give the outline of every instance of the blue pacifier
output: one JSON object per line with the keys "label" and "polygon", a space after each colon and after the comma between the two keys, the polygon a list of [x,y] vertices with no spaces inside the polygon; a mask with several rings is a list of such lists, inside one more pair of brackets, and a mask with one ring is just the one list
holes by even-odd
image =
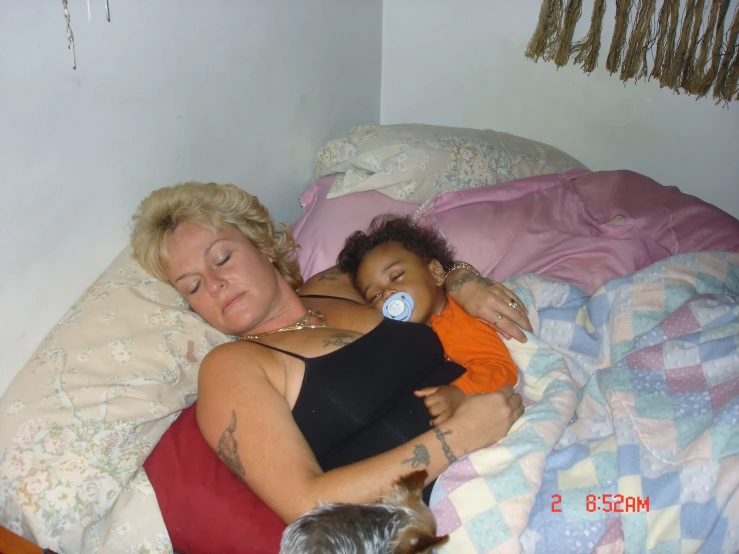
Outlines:
{"label": "blue pacifier", "polygon": [[382,312],[385,317],[395,320],[402,321],[407,321],[410,319],[414,306],[413,298],[407,293],[399,292],[390,296],[383,304]]}

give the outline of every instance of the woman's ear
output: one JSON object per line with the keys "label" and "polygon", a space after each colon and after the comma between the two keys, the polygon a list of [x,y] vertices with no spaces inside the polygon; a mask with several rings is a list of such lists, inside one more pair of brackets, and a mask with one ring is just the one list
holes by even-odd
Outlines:
{"label": "woman's ear", "polygon": [[445,279],[445,272],[441,264],[438,260],[434,259],[429,262],[428,266],[427,266],[437,285],[438,286],[443,286]]}

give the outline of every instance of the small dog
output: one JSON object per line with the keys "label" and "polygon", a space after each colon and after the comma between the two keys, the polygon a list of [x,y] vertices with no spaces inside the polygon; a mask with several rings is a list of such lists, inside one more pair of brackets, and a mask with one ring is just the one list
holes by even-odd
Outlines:
{"label": "small dog", "polygon": [[373,504],[356,504],[342,503],[322,505],[298,518],[284,530],[279,554],[431,554],[435,548],[448,541],[448,536],[436,537],[436,521],[431,511],[422,501],[422,492],[427,473],[424,469],[411,473],[399,479],[394,485],[390,495]]}

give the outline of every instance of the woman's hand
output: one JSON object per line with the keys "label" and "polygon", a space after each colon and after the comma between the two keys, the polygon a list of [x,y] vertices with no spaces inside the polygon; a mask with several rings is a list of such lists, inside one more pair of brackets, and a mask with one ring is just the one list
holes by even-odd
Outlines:
{"label": "woman's hand", "polygon": [[464,453],[488,446],[500,440],[506,436],[515,422],[519,419],[524,412],[522,397],[510,386],[505,386],[492,393],[466,395],[452,417],[446,422],[455,428],[455,432],[464,443]]}
{"label": "woman's hand", "polygon": [[482,277],[465,268],[458,268],[449,274],[446,281],[446,291],[468,314],[481,320],[496,330],[507,339],[513,338],[523,343],[527,341],[526,337],[521,328],[531,332],[532,328],[523,302],[511,291],[500,283]]}

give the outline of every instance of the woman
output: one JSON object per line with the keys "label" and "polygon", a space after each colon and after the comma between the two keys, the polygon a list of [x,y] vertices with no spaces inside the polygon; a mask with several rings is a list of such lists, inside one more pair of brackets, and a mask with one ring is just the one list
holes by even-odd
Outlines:
{"label": "woman", "polygon": [[[188,183],[155,191],[139,205],[131,238],[135,258],[153,275],[175,286],[196,313],[216,329],[239,338],[211,350],[200,367],[197,418],[203,436],[219,457],[288,523],[314,507],[317,502],[369,502],[386,493],[397,478],[415,469],[427,469],[430,484],[457,457],[500,440],[523,411],[520,397],[508,386],[498,392],[466,398],[453,416],[442,425],[430,428],[426,408],[413,390],[450,383],[464,370],[444,360],[441,345],[429,326],[391,321],[364,303],[346,278],[332,268],[301,285],[291,234],[285,226],[276,229],[266,209],[251,195],[232,185]],[[515,324],[530,328],[520,302],[510,291],[463,268],[448,274],[447,286],[453,298],[473,314],[493,321],[508,335],[524,337]],[[488,312],[469,310],[482,302],[488,305]]]}

